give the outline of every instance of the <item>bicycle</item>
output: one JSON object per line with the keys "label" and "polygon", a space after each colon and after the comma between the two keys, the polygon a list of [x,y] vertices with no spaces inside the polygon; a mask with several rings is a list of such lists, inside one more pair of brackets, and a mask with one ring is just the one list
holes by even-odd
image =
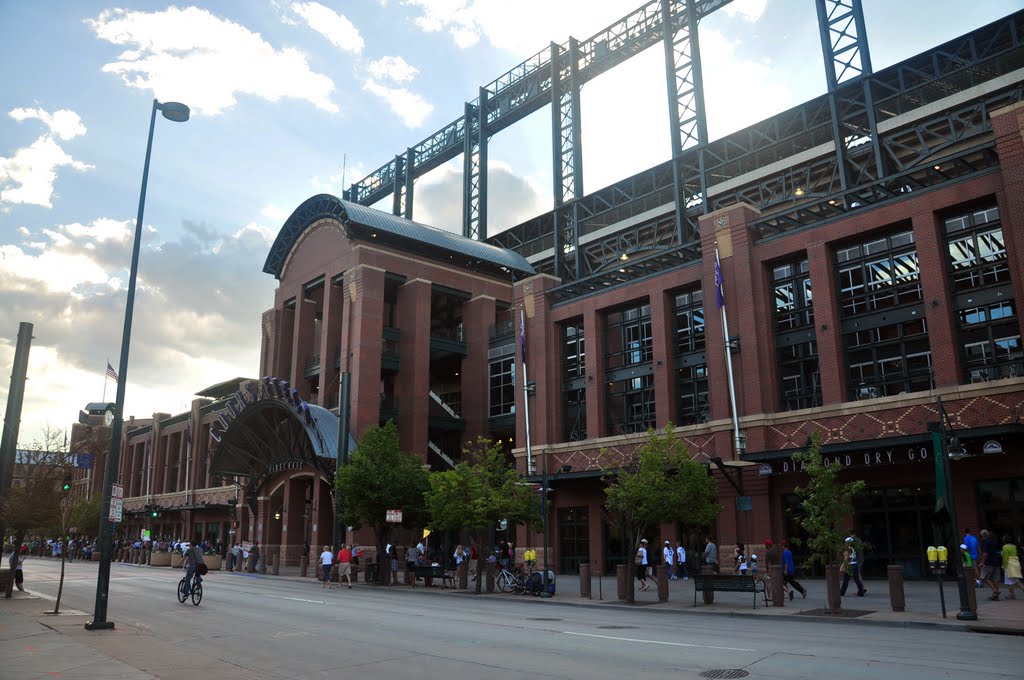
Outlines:
{"label": "bicycle", "polygon": [[514,572],[508,570],[508,568],[503,566],[498,573],[495,578],[496,583],[500,592],[524,592],[525,584],[525,580],[522,570],[518,569]]}
{"label": "bicycle", "polygon": [[[198,606],[202,600],[203,594],[202,584],[194,582],[191,591],[191,598],[193,605]],[[185,592],[186,580],[183,576],[178,585],[177,596],[180,603],[184,603],[190,597]]]}

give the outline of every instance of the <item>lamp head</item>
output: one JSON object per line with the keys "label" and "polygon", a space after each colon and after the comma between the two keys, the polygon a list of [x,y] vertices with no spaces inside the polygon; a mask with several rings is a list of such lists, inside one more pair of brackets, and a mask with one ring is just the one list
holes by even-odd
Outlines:
{"label": "lamp head", "polygon": [[157,107],[165,118],[174,122],[184,122],[190,119],[190,110],[187,105],[177,102],[166,102],[164,103],[158,103]]}

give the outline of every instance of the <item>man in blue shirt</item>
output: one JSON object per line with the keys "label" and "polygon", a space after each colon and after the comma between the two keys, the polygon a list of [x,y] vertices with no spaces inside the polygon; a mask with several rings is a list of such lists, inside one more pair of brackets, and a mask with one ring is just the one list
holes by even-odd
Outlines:
{"label": "man in blue shirt", "polygon": [[800,592],[803,598],[806,598],[807,592],[805,588],[795,580],[795,562],[791,551],[786,540],[782,540],[779,544],[783,547],[782,559],[783,583],[790,586],[789,595],[789,599],[792,600],[794,590]]}
{"label": "man in blue shirt", "polygon": [[972,533],[971,528],[964,529],[964,537],[962,543],[967,546],[967,553],[971,556],[974,569],[969,574],[965,569],[965,576],[974,578],[976,583],[976,587],[981,587],[981,582],[978,578],[978,573],[977,566],[979,563],[979,541]]}

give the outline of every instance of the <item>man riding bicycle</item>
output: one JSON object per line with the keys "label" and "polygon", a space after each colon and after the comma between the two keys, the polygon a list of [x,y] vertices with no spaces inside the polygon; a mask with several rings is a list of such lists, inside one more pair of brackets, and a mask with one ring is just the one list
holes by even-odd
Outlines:
{"label": "man riding bicycle", "polygon": [[199,565],[205,566],[201,547],[197,544],[186,547],[184,553],[186,569],[185,582],[183,589],[186,597],[191,594],[192,586],[194,577],[196,585],[201,584],[202,580],[201,571],[205,572],[205,569],[198,569]]}

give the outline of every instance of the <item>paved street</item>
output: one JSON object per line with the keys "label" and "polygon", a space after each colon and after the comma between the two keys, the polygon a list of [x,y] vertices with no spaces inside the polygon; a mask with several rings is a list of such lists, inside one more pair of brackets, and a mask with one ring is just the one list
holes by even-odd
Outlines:
{"label": "paved street", "polygon": [[[207,577],[202,605],[180,605],[173,595],[181,570],[113,565],[110,612],[116,632],[86,633],[80,626],[91,617],[71,614],[53,618],[40,615],[53,604],[40,599],[0,603],[0,676],[4,677],[125,678],[185,677],[198,673],[220,678],[529,678],[696,678],[704,671],[727,669],[747,670],[750,678],[928,678],[1018,678],[1024,665],[1024,645],[1019,637],[970,633],[957,630],[904,628],[813,621],[713,615],[641,607],[584,607],[510,596],[498,600],[465,594],[441,594],[403,587],[322,590],[314,581],[216,572]],[[77,562],[68,566],[62,608],[91,612],[95,593],[96,564]],[[59,562],[33,559],[26,567],[27,590],[45,597],[55,595]]]}

